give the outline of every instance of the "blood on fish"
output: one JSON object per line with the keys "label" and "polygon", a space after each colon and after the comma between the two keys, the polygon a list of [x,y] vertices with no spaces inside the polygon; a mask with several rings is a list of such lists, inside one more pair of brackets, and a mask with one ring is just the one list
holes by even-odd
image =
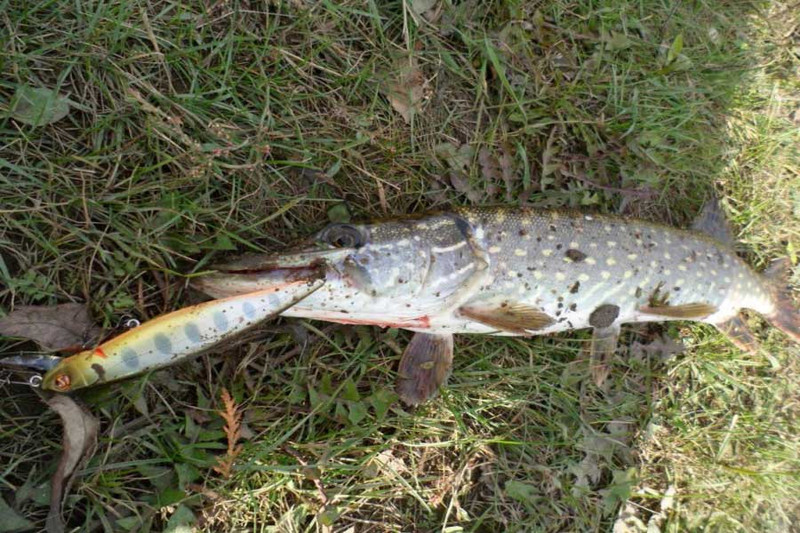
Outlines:
{"label": "blood on fish", "polygon": [[107,356],[100,346],[94,349],[94,354],[102,358],[106,359],[108,357]]}

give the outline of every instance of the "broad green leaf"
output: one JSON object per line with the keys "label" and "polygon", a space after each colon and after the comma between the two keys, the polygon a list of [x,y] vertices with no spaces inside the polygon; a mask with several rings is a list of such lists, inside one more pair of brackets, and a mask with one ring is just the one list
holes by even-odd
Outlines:
{"label": "broad green leaf", "polygon": [[345,223],[350,222],[351,216],[348,208],[346,204],[342,202],[334,205],[328,209],[327,213],[330,221],[336,223]]}
{"label": "broad green leaf", "polygon": [[683,48],[683,37],[681,32],[675,38],[668,51],[667,58],[667,64],[671,63],[677,59]]}
{"label": "broad green leaf", "polygon": [[411,0],[410,3],[412,11],[418,15],[421,15],[433,8],[436,4],[438,0]]}
{"label": "broad green leaf", "polygon": [[514,480],[508,480],[505,485],[505,493],[511,498],[522,503],[533,503],[539,495],[539,491],[535,486]]}
{"label": "broad green leaf", "polygon": [[605,41],[605,46],[606,50],[611,51],[623,50],[631,46],[632,42],[627,36],[623,33],[612,31],[610,36]]}
{"label": "broad green leaf", "polygon": [[196,517],[192,511],[186,505],[179,505],[169,519],[164,532],[177,533],[185,531],[188,532],[193,531],[193,528],[186,527],[196,522]]}
{"label": "broad green leaf", "polygon": [[354,425],[356,425],[366,418],[367,414],[366,408],[362,402],[354,402],[349,405],[349,413],[348,418],[350,422]]}
{"label": "broad green leaf", "polygon": [[345,382],[342,390],[341,397],[346,400],[357,402],[361,399],[358,393],[356,385],[350,377]]}
{"label": "broad green leaf", "polygon": [[34,126],[40,126],[50,124],[62,119],[69,113],[70,106],[67,99],[59,95],[53,90],[46,88],[36,88],[21,84],[17,89],[12,101],[10,116],[19,121]]}
{"label": "broad green leaf", "polygon": [[7,504],[3,498],[0,498],[0,533],[28,530],[33,528],[34,524],[17,513]]}

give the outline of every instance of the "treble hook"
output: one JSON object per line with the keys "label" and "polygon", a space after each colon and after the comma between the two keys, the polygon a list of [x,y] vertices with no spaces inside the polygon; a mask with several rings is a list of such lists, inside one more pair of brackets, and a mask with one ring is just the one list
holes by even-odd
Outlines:
{"label": "treble hook", "polygon": [[33,374],[28,377],[26,381],[18,381],[11,378],[13,374],[10,372],[5,376],[0,377],[0,386],[5,385],[25,385],[29,386],[33,388],[40,388],[43,380],[42,374]]}

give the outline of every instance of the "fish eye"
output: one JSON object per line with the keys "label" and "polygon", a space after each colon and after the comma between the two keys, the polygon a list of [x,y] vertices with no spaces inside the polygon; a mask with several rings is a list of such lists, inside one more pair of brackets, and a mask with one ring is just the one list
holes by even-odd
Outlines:
{"label": "fish eye", "polygon": [[331,224],[321,232],[320,239],[328,244],[337,248],[358,248],[364,245],[365,240],[360,230],[353,226],[346,224]]}
{"label": "fish eye", "polygon": [[60,374],[55,377],[53,382],[56,389],[63,392],[69,390],[71,384],[71,380],[69,374]]}

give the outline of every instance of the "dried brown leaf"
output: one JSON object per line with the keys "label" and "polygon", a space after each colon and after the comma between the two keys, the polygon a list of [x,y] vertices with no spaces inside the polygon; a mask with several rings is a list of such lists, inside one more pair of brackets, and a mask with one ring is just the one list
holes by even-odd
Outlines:
{"label": "dried brown leaf", "polygon": [[479,191],[478,191],[470,185],[468,178],[460,172],[452,171],[449,174],[450,183],[456,191],[460,192],[466,195],[469,200],[474,203],[479,203],[482,196]]}
{"label": "dried brown leaf", "polygon": [[427,83],[422,72],[418,67],[413,57],[410,61],[402,60],[396,65],[397,76],[385,86],[384,91],[391,105],[402,117],[406,123],[410,124],[414,115],[420,112],[426,95]]}
{"label": "dried brown leaf", "polygon": [[674,356],[683,352],[686,348],[680,340],[676,340],[669,336],[663,334],[649,342],[644,344],[637,341],[632,343],[630,350],[631,356],[634,360],[642,360],[648,357],[655,357],[664,362],[671,360]]}
{"label": "dried brown leaf", "polygon": [[498,180],[502,177],[497,157],[493,155],[489,149],[484,147],[479,150],[478,159],[484,179],[489,180]]}
{"label": "dried brown leaf", "polygon": [[76,347],[82,345],[88,341],[99,336],[100,330],[94,325],[87,307],[83,304],[70,303],[51,306],[22,306],[0,320],[0,335],[30,339],[36,342],[47,350],[56,350]]}
{"label": "dried brown leaf", "polygon": [[515,175],[514,162],[512,149],[508,144],[504,144],[501,151],[501,156],[499,162],[503,180],[506,187],[506,201],[511,202],[513,198],[513,191]]}
{"label": "dried brown leaf", "polygon": [[91,456],[96,442],[99,425],[98,421],[94,416],[68,396],[62,395],[56,395],[47,400],[49,407],[58,413],[61,418],[64,431],[63,436],[63,452],[57,469],[51,481],[51,494],[50,509],[47,517],[46,526],[48,533],[59,533],[64,531],[64,525],[62,515],[62,508],[63,500],[73,479],[73,474],[80,462]]}
{"label": "dried brown leaf", "polygon": [[217,457],[218,465],[213,467],[215,471],[227,479],[231,476],[234,462],[243,449],[242,445],[237,444],[242,435],[241,434],[242,414],[235,402],[225,387],[221,392],[221,399],[223,403],[223,409],[218,412],[225,422],[224,430],[226,435],[228,447],[225,456]]}

